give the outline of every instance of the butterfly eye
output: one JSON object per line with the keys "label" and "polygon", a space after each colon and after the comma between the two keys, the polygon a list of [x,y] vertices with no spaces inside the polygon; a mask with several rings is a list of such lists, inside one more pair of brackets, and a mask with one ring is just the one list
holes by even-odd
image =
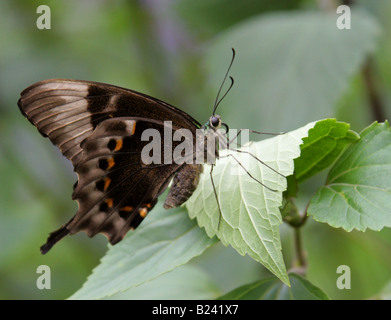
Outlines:
{"label": "butterfly eye", "polygon": [[216,128],[218,129],[221,125],[221,120],[220,116],[212,116],[209,121],[210,125],[212,128]]}

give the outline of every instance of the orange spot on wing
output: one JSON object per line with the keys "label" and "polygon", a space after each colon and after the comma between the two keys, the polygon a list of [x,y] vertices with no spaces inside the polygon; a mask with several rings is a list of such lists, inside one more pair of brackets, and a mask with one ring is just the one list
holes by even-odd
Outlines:
{"label": "orange spot on wing", "polygon": [[121,149],[123,145],[123,141],[122,139],[118,139],[117,141],[116,139],[116,145],[114,151],[117,151]]}
{"label": "orange spot on wing", "polygon": [[104,191],[106,191],[109,186],[111,182],[111,179],[109,177],[105,177],[107,178],[104,178]]}
{"label": "orange spot on wing", "polygon": [[106,199],[105,201],[107,204],[110,209],[113,205],[113,199],[111,198]]}
{"label": "orange spot on wing", "polygon": [[113,158],[114,157],[111,157],[107,159],[108,166],[107,169],[111,169],[115,164],[115,162]]}
{"label": "orange spot on wing", "polygon": [[124,211],[129,212],[133,211],[134,208],[131,206],[124,206],[126,207],[122,207],[120,210],[120,211]]}
{"label": "orange spot on wing", "polygon": [[148,212],[147,208],[141,208],[139,211],[140,216],[143,218],[145,218]]}

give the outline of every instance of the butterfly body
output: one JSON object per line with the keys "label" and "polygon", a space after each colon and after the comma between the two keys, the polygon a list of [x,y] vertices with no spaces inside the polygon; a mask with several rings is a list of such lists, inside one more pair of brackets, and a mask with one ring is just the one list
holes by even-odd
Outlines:
{"label": "butterfly body", "polygon": [[185,164],[176,174],[173,181],[170,191],[168,194],[164,204],[164,208],[168,209],[177,207],[184,203],[192,194],[195,190],[199,182],[200,174],[202,173],[203,169],[202,165],[196,164]]}
{"label": "butterfly body", "polygon": [[[200,124],[186,113],[164,102],[138,92],[106,84],[86,81],[59,79],[53,79],[36,83],[24,90],[18,102],[18,106],[23,114],[38,130],[43,136],[49,138],[73,164],[78,180],[74,187],[72,198],[78,202],[78,210],[74,217],[60,228],[50,234],[46,244],[41,247],[41,252],[46,253],[52,246],[66,235],[84,231],[91,237],[99,233],[104,234],[113,245],[122,240],[128,230],[136,228],[155,205],[158,197],[167,187],[173,178],[172,185],[163,207],[170,208],[179,206],[189,198],[197,186],[202,169],[202,164],[167,162],[161,153],[161,164],[145,164],[140,157],[141,151],[149,142],[142,139],[143,132],[148,129],[153,129],[164,135],[166,126],[165,122],[169,121],[173,131],[185,129],[192,133],[192,146],[194,154],[199,147],[197,143],[197,129],[201,128]],[[182,141],[171,141],[174,148]]]}

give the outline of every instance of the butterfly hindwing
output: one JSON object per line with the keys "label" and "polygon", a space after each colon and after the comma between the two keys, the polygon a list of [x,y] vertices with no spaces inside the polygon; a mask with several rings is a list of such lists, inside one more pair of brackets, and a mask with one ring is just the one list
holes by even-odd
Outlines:
{"label": "butterfly hindwing", "polygon": [[130,228],[136,228],[148,212],[156,204],[156,199],[180,165],[175,164],[145,165],[141,159],[141,151],[147,142],[141,141],[141,135],[145,128],[159,128],[159,125],[145,121],[136,121],[129,118],[120,117],[103,121],[97,126],[92,135],[82,143],[83,157],[75,169],[78,176],[78,183],[74,190],[73,197],[79,204],[78,212],[68,226],[71,234],[84,229],[90,237],[99,232],[104,233],[112,243],[119,242]]}

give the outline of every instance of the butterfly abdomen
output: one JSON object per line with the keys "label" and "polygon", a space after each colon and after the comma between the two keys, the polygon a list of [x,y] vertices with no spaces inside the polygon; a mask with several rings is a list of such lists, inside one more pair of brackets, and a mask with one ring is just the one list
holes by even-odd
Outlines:
{"label": "butterfly abdomen", "polygon": [[199,177],[203,170],[203,166],[198,164],[184,164],[174,177],[171,187],[164,204],[164,208],[168,209],[170,208],[174,208],[179,206],[189,199],[195,190],[199,182]]}

